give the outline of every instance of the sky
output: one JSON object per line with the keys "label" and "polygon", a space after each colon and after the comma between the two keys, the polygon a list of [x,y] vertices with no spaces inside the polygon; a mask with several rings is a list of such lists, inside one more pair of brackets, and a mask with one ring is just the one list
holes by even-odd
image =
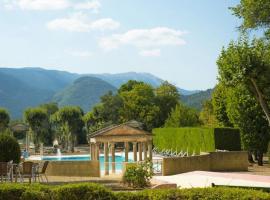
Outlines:
{"label": "sky", "polygon": [[237,30],[240,22],[231,12],[228,8],[239,3],[239,0],[104,0],[0,0],[0,67],[41,67],[47,69],[53,69],[79,73],[110,73],[135,72],[144,72],[151,73],[182,88],[191,90],[198,89],[202,90],[214,87],[217,82],[217,68],[216,61],[223,46],[227,45],[232,40],[237,39],[239,34]]}

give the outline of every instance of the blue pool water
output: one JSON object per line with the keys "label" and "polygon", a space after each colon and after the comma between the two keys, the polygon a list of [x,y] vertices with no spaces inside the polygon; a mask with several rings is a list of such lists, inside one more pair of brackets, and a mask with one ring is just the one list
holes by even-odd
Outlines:
{"label": "blue pool water", "polygon": [[[90,155],[84,155],[82,156],[64,156],[60,157],[52,156],[46,156],[42,157],[42,160],[51,161],[89,161],[90,159]],[[122,164],[124,161],[125,163],[125,157],[123,156],[116,155],[115,158],[115,165],[116,170],[122,170],[123,165]],[[100,162],[100,166],[101,170],[104,170],[104,157],[105,156],[101,155],[99,160]],[[112,159],[110,155],[109,160],[109,167],[110,171],[112,167],[111,161],[112,163]],[[133,162],[133,160],[129,159],[129,162]]]}

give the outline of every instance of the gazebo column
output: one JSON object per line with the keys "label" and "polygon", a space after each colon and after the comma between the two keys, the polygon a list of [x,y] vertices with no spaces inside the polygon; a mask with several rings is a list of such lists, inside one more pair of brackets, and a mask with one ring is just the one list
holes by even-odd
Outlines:
{"label": "gazebo column", "polygon": [[116,165],[115,160],[115,144],[114,143],[110,143],[111,145],[111,149],[112,163],[112,173],[115,173],[116,167],[115,163]]}
{"label": "gazebo column", "polygon": [[95,160],[99,160],[99,143],[96,143],[95,146]]}
{"label": "gazebo column", "polygon": [[95,144],[94,143],[90,143],[90,154],[91,160],[95,160]]}
{"label": "gazebo column", "polygon": [[108,142],[105,142],[104,145],[104,163],[105,167],[104,165],[105,169],[105,175],[109,175],[109,153]]}
{"label": "gazebo column", "polygon": [[134,162],[137,162],[137,142],[133,142],[133,156]]}
{"label": "gazebo column", "polygon": [[128,162],[128,158],[129,146],[128,142],[125,142],[125,162]]}
{"label": "gazebo column", "polygon": [[152,141],[149,141],[148,144],[148,150],[149,160],[152,161]]}
{"label": "gazebo column", "polygon": [[139,157],[139,161],[142,161],[142,144],[140,141],[138,144]]}
{"label": "gazebo column", "polygon": [[145,162],[147,159],[147,144],[145,141],[143,144],[144,160]]}

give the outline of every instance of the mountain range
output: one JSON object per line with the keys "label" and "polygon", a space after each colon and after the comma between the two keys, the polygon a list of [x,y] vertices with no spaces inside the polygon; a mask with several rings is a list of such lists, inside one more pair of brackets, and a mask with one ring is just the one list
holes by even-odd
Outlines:
{"label": "mountain range", "polygon": [[[13,119],[17,119],[21,118],[24,109],[48,102],[57,102],[59,106],[70,105],[78,105],[86,112],[90,110],[93,106],[99,102],[100,97],[109,91],[116,91],[121,85],[129,80],[143,81],[155,87],[159,86],[163,81],[163,80],[149,73],[141,73],[131,72],[115,74],[79,74],[62,71],[52,70],[48,70],[40,68],[0,68],[0,107],[4,107],[8,109]],[[195,108],[200,109],[201,104],[205,99],[210,98],[209,91],[191,91],[178,88],[184,102],[188,103]]]}

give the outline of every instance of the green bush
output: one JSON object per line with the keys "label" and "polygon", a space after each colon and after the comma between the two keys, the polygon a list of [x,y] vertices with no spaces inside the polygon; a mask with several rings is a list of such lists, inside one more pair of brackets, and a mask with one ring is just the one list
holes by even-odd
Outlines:
{"label": "green bush", "polygon": [[55,194],[54,197],[55,200],[103,200],[113,200],[114,198],[112,194],[109,190],[102,186],[97,184],[87,183],[89,184],[70,184],[62,186],[59,187],[55,189],[53,193]]}
{"label": "green bush", "polygon": [[158,128],[153,130],[154,136],[154,146],[161,150],[164,149],[171,149],[174,151],[188,151],[190,155],[195,152],[197,155],[201,152],[209,152],[217,150],[215,149],[226,150],[241,150],[240,133],[238,129],[226,128],[209,128],[199,127],[193,128],[186,127],[184,128]]}
{"label": "green bush", "polygon": [[89,183],[87,184],[69,184],[61,186],[51,186],[20,184],[1,184],[0,191],[0,200],[71,200],[69,199],[76,200],[175,200],[173,199],[182,200],[231,200],[235,199],[248,200],[270,200],[270,193],[248,189],[226,188],[219,187],[217,188],[204,188],[182,189],[160,190],[147,190],[136,192],[113,192],[100,185]]}
{"label": "green bush", "polygon": [[0,191],[0,200],[44,200],[51,199],[51,193],[49,187],[38,185],[32,184],[31,186],[27,185],[17,184],[1,184]]}
{"label": "green bush", "polygon": [[123,183],[127,184],[129,186],[136,188],[143,188],[149,185],[150,179],[152,178],[153,174],[153,170],[152,163],[150,162],[142,162],[144,163],[129,165],[127,165],[126,168],[125,172],[123,176]]}
{"label": "green bush", "polygon": [[21,154],[21,152],[19,144],[15,138],[5,133],[4,134],[0,134],[0,162],[7,162],[13,160],[14,163],[19,163]]}

